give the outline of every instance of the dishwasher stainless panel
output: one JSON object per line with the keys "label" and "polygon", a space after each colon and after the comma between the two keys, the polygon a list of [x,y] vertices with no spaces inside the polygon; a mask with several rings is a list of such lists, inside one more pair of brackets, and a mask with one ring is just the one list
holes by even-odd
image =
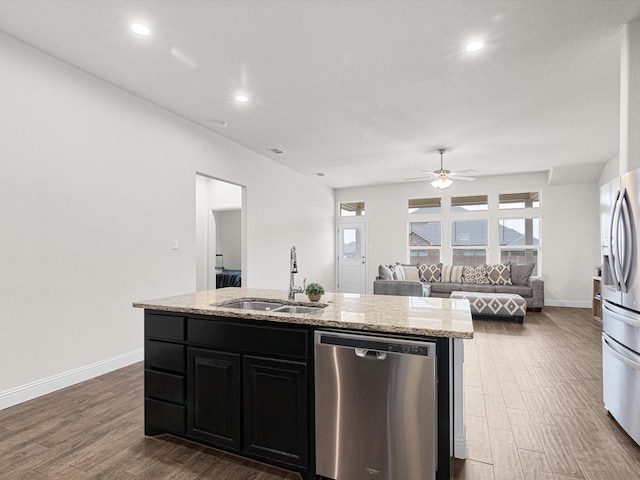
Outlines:
{"label": "dishwasher stainless panel", "polygon": [[316,473],[326,479],[339,480],[435,480],[437,466],[436,343],[375,336],[316,331],[315,336],[316,467]]}

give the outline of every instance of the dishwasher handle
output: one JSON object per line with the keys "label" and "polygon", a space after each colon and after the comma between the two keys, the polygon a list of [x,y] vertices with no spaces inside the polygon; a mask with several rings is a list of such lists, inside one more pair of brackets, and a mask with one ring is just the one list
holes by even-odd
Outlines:
{"label": "dishwasher handle", "polygon": [[354,351],[355,355],[360,358],[374,360],[378,360],[383,361],[388,357],[386,352],[375,351],[362,348],[355,348]]}

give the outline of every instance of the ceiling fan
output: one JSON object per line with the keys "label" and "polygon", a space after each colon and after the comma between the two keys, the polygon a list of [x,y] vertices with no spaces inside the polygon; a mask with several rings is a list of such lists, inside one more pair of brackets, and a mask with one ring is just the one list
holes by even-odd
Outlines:
{"label": "ceiling fan", "polygon": [[429,174],[427,176],[408,178],[404,180],[432,179],[431,184],[434,188],[445,189],[451,186],[454,180],[473,181],[476,179],[467,175],[472,174],[476,174],[475,170],[470,169],[456,172],[452,172],[443,168],[443,155],[446,150],[444,149],[439,149],[441,164],[441,169],[432,172],[422,171]]}

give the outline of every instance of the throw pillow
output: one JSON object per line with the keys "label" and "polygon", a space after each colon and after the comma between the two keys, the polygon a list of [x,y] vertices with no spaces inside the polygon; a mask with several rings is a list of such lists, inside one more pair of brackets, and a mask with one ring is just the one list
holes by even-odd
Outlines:
{"label": "throw pillow", "polygon": [[511,276],[512,284],[515,285],[528,286],[530,277],[535,267],[535,263],[531,263],[529,264],[511,264]]}
{"label": "throw pillow", "polygon": [[451,265],[443,265],[441,269],[441,282],[446,282],[446,283],[450,282],[452,267]]}
{"label": "throw pillow", "polygon": [[498,264],[496,265],[486,265],[486,269],[487,277],[490,283],[494,285],[512,285],[510,264]]}
{"label": "throw pillow", "polygon": [[463,272],[462,277],[463,283],[476,284],[488,284],[489,280],[487,277],[486,270],[484,265],[478,265],[476,266],[463,266]]}
{"label": "throw pillow", "polygon": [[393,274],[392,270],[388,267],[384,265],[379,265],[379,269],[378,276],[380,280],[393,280]]}
{"label": "throw pillow", "polygon": [[463,281],[463,276],[464,266],[453,266],[451,270],[450,278],[450,282],[455,283],[462,283]]}
{"label": "throw pillow", "polygon": [[404,264],[396,263],[396,266],[403,270],[404,277],[403,280],[412,281],[419,281],[419,275],[418,270],[416,265],[412,264]]}
{"label": "throw pillow", "polygon": [[392,271],[394,281],[395,280],[405,280],[404,274],[404,270],[397,265],[395,266],[391,265],[390,268]]}
{"label": "throw pillow", "polygon": [[434,264],[427,265],[427,264],[418,263],[419,279],[422,282],[440,282],[441,277],[441,273],[442,263]]}
{"label": "throw pillow", "polygon": [[443,265],[441,269],[441,282],[452,283],[462,283],[463,266],[459,266]]}

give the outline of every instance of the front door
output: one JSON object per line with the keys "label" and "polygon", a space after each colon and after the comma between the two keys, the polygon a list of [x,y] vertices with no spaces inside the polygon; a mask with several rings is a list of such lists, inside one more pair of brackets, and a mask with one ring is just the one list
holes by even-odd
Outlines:
{"label": "front door", "polygon": [[337,260],[338,284],[338,291],[348,293],[366,293],[366,222],[338,223],[338,256]]}

